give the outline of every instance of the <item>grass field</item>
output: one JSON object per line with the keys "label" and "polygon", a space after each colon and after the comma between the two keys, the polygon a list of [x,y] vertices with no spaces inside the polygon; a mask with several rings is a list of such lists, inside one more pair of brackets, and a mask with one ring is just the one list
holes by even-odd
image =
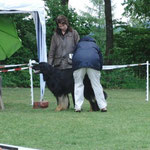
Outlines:
{"label": "grass field", "polygon": [[[150,102],[145,102],[145,91],[140,89],[139,90],[129,89],[112,89],[106,90],[108,94],[108,113],[94,112],[89,112],[90,107],[87,101],[84,102],[83,107],[83,112],[79,113],[75,113],[73,107],[72,102],[70,109],[65,111],[59,112],[54,112],[56,105],[56,101],[52,94],[46,88],[45,96],[45,100],[49,100],[49,107],[46,109],[33,109],[31,105],[30,96],[30,89],[26,88],[3,88],[2,92],[5,109],[4,111],[0,111],[0,143],[2,143],[46,150],[150,150]],[[34,91],[35,101],[39,101],[39,95],[40,91],[39,88],[35,88]]]}

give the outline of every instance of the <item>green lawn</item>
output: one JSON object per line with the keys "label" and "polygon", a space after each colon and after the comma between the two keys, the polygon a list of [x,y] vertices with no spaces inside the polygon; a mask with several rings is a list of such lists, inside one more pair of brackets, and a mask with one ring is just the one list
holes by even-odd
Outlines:
{"label": "green lawn", "polygon": [[[140,89],[139,90],[129,89],[118,89],[106,90],[108,94],[108,113],[94,112],[89,112],[90,107],[87,101],[84,102],[83,107],[83,112],[79,113],[75,113],[73,107],[72,102],[70,109],[65,111],[59,112],[55,112],[56,101],[53,95],[46,88],[45,96],[45,100],[49,100],[49,107],[46,109],[33,109],[31,105],[30,96],[30,89],[26,88],[3,88],[2,91],[5,110],[0,112],[0,143],[8,144],[34,148],[45,150],[150,150],[150,102],[145,102],[145,91]],[[35,87],[34,91],[35,101],[39,101],[40,89]]]}

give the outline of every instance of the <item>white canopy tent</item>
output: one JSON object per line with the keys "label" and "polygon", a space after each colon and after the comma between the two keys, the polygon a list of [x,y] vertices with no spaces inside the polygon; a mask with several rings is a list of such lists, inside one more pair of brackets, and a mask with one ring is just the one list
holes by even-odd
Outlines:
{"label": "white canopy tent", "polygon": [[[47,62],[47,58],[46,41],[46,33],[45,16],[44,1],[40,0],[0,0],[0,14],[4,14],[21,13],[30,13],[32,16],[34,20],[36,32],[37,46],[39,62]],[[41,74],[40,77],[40,82],[41,96],[40,100],[44,100],[43,99],[45,88],[45,83]]]}

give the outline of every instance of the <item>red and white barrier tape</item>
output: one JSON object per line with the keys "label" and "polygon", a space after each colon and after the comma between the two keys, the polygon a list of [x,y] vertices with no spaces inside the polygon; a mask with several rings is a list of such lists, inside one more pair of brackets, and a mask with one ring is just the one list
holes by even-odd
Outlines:
{"label": "red and white barrier tape", "polygon": [[108,65],[104,66],[106,65],[103,66],[103,70],[110,70],[123,68],[130,67],[138,66],[147,65],[147,63],[143,63],[139,64],[135,64],[121,65]]}
{"label": "red and white barrier tape", "polygon": [[[17,71],[29,69],[30,76],[31,86],[31,98],[32,106],[34,101],[33,94],[33,84],[32,69],[32,64],[34,63],[38,63],[34,60],[29,60],[29,64],[24,64],[12,65],[8,65],[0,66],[0,69],[12,67],[16,67],[21,66],[28,65],[28,67],[18,68],[11,69],[5,70],[0,70],[0,74],[2,72],[8,72]],[[103,68],[103,70],[109,70],[123,68],[130,67],[139,66],[146,65],[147,67],[147,78],[146,93],[146,101],[149,101],[149,66],[150,64],[148,60],[146,63],[136,64],[120,65],[106,65],[108,66],[104,65]]]}
{"label": "red and white barrier tape", "polygon": [[[146,63],[142,63],[140,64],[135,64],[121,65],[105,65],[103,66],[103,70],[109,70],[123,68],[137,66],[148,65]],[[29,67],[29,64],[19,64],[15,65],[0,65],[0,69],[6,68],[17,67],[28,65]],[[19,68],[15,68],[17,69],[8,69],[11,71],[19,71],[19,69]],[[7,70],[3,70],[1,71],[0,72],[9,72]],[[21,70],[26,70],[24,69],[20,69]],[[24,68],[26,68],[25,66]]]}
{"label": "red and white barrier tape", "polygon": [[5,70],[0,70],[0,74],[2,71],[3,73],[8,72],[19,71],[29,69],[29,67],[24,67],[22,68],[17,68]]}
{"label": "red and white barrier tape", "polygon": [[7,68],[16,67],[25,66],[29,64],[18,64],[16,65],[0,65],[0,69]]}

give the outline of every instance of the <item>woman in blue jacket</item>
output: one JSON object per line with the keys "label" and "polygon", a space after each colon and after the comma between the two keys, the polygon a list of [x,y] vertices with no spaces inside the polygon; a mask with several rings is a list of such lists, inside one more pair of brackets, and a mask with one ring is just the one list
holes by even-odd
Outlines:
{"label": "woman in blue jacket", "polygon": [[103,89],[100,83],[100,78],[101,74],[100,71],[102,70],[103,60],[100,50],[95,41],[92,37],[88,36],[84,36],[84,37],[80,39],[80,40],[76,47],[73,57],[72,62],[73,60],[73,68],[74,72],[73,73],[75,84],[75,111],[80,113],[82,105],[84,101],[84,87],[83,80],[86,72],[90,80],[95,96],[97,103],[99,107],[102,112],[107,112],[107,103],[104,97],[103,90]]}

